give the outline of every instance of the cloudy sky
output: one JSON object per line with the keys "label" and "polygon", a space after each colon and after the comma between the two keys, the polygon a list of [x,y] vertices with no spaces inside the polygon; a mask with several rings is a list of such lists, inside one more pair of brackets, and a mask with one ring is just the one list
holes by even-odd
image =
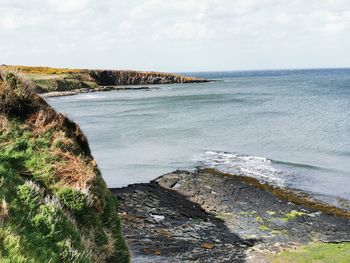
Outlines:
{"label": "cloudy sky", "polygon": [[131,0],[0,0],[0,64],[43,65],[63,67],[132,69],[145,70],[178,71],[236,70],[293,68],[350,67],[350,0]]}

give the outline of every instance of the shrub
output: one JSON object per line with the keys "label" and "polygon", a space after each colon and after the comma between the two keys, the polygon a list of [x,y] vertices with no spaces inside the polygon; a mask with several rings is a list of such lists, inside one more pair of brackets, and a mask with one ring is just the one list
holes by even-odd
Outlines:
{"label": "shrub", "polygon": [[88,204],[87,203],[87,196],[83,193],[77,190],[70,188],[68,188],[64,187],[59,190],[57,194],[58,197],[64,206],[73,211],[78,213],[83,211],[83,210],[87,208]]}
{"label": "shrub", "polygon": [[57,243],[57,244],[59,248],[59,253],[60,259],[64,262],[77,263],[81,263],[88,262],[87,257],[87,255],[82,251],[76,248],[72,245],[72,241],[69,239],[62,241]]}
{"label": "shrub", "polygon": [[31,93],[32,95],[32,88],[31,83],[14,72],[10,71],[5,71],[0,73],[2,80],[0,88],[0,98],[1,102],[0,107],[0,112],[6,113],[19,114],[23,113],[28,107],[31,103],[30,98]]}
{"label": "shrub", "polygon": [[38,207],[41,203],[43,196],[43,192],[38,185],[30,181],[26,181],[25,184],[18,186],[18,188],[17,193],[19,198],[25,205],[29,207],[30,211]]}

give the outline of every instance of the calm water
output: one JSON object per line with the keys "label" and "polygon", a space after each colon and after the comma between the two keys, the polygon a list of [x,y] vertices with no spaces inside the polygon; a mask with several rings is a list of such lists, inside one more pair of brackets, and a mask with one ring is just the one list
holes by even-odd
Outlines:
{"label": "calm water", "polygon": [[146,182],[174,169],[192,168],[198,165],[217,168],[222,171],[243,174],[281,185],[300,189],[318,194],[326,198],[340,197],[350,200],[350,69],[335,69],[331,70],[307,70],[192,73],[190,75],[210,78],[218,81],[204,84],[162,85],[150,91],[117,91],[85,94],[75,96],[49,99],[50,104],[79,123],[87,135],[94,155],[98,162],[104,177],[110,187],[122,186],[138,182]]}

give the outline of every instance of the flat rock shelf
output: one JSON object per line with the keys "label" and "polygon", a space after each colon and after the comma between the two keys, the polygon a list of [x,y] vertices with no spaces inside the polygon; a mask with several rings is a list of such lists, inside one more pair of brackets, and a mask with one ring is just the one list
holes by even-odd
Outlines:
{"label": "flat rock shelf", "polygon": [[136,184],[121,188],[111,190],[119,198],[119,209],[122,222],[124,235],[129,245],[132,255],[132,262],[271,262],[276,254],[286,249],[293,249],[312,242],[331,243],[350,242],[350,224],[348,212],[341,213],[337,210],[336,217],[331,207],[328,212],[326,208],[320,205],[322,212],[315,208],[310,207],[310,201],[303,204],[305,197],[301,198],[301,202],[290,202],[286,196],[276,194],[271,187],[267,188],[255,181],[248,180],[243,177],[223,174],[207,169],[199,169],[194,172],[178,171],[162,176],[147,184]]}

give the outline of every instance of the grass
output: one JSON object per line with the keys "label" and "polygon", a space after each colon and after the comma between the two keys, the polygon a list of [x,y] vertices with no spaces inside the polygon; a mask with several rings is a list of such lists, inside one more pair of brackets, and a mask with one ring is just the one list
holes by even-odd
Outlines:
{"label": "grass", "polygon": [[337,244],[331,243],[316,243],[303,247],[299,248],[294,251],[286,251],[282,252],[275,256],[272,262],[277,263],[287,263],[291,262],[296,263],[346,263],[350,262],[350,243],[341,243]]}
{"label": "grass", "polygon": [[74,79],[54,78],[56,79],[40,79],[34,80],[35,86],[35,91],[41,93],[51,92],[58,91],[72,91],[76,90],[87,89],[87,90],[96,88],[99,86],[95,83],[90,81],[82,81]]}
{"label": "grass", "polygon": [[15,65],[17,66],[0,66],[0,70],[14,70],[19,72],[22,74],[52,74],[56,75],[65,74],[71,74],[83,72],[82,71],[81,69],[73,69],[61,68],[41,67],[25,66],[21,66]]}
{"label": "grass", "polygon": [[[24,82],[16,74],[8,75],[2,73],[0,83],[0,149],[0,262],[71,262],[76,263],[105,262],[129,262],[129,256],[127,248],[121,235],[116,198],[111,194],[102,178],[97,166],[90,154],[87,143],[78,126],[67,119],[62,115],[58,114],[36,95],[30,92],[30,83]],[[25,106],[19,112],[15,109],[25,101]]]}

